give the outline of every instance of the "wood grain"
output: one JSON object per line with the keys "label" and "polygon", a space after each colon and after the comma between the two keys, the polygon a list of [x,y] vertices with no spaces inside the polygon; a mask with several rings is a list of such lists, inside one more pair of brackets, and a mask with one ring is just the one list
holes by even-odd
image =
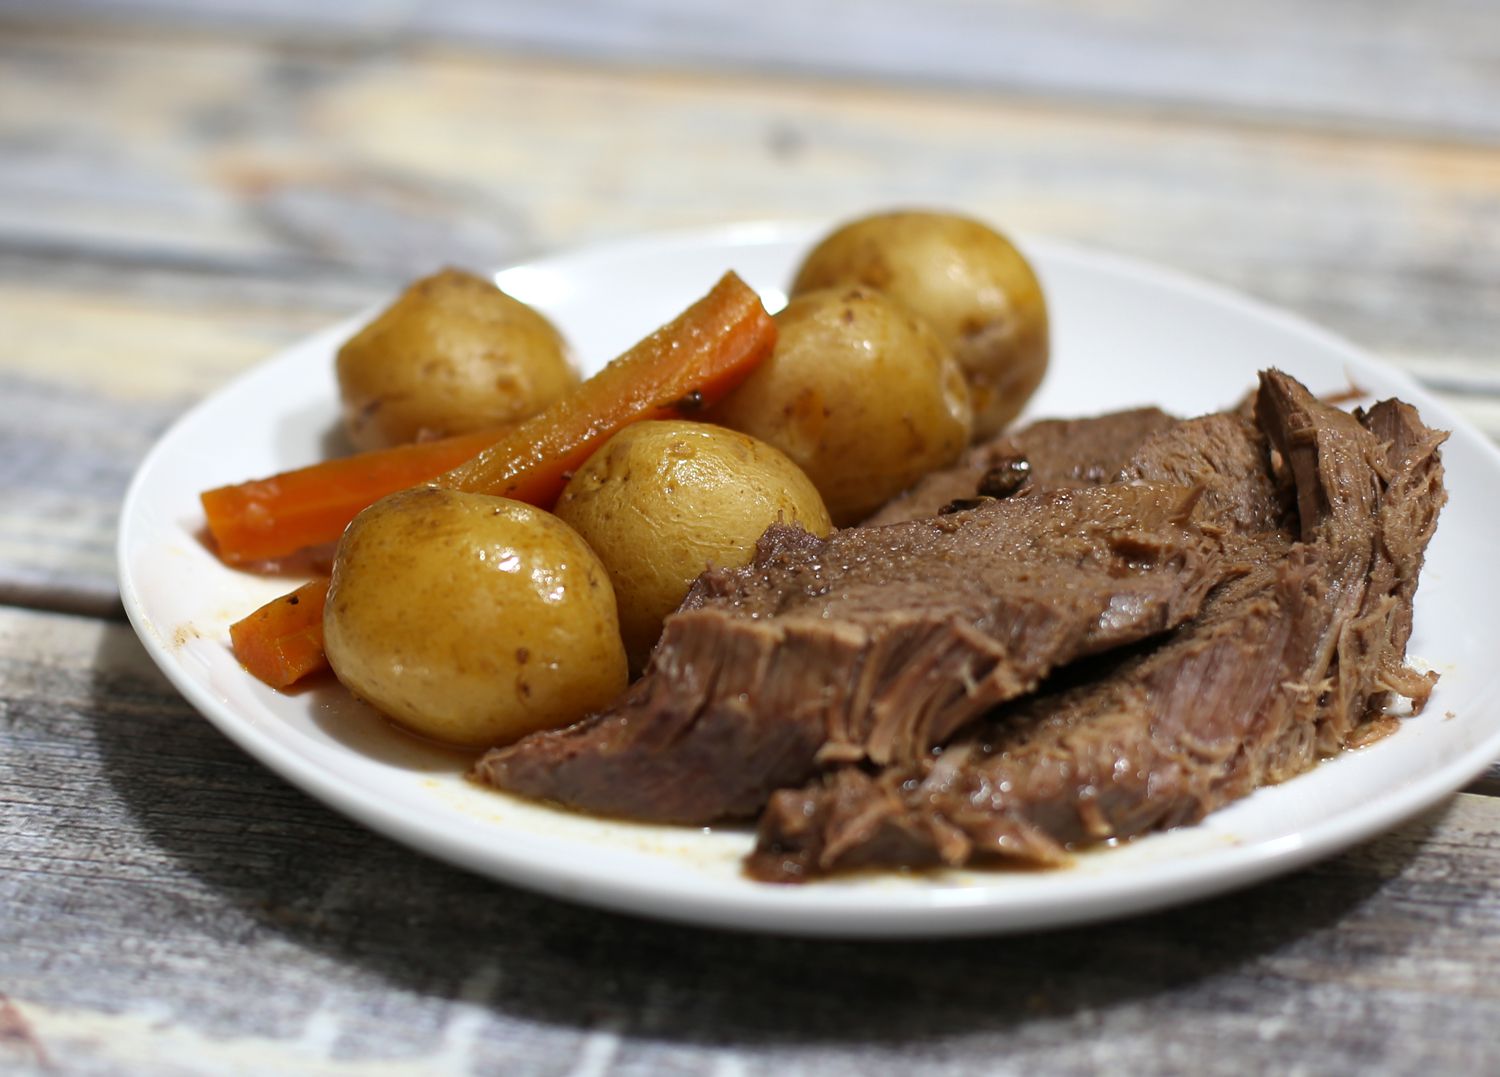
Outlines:
{"label": "wood grain", "polygon": [[[759,217],[834,218],[893,203],[943,201],[1019,230],[1041,231],[1163,261],[1289,305],[1401,361],[1488,361],[1500,278],[1500,149],[1230,125],[962,95],[602,69],[412,46],[384,53],[271,42],[16,32],[0,44],[0,244],[61,259],[84,241],[90,254],[194,264],[251,263],[270,273],[316,268],[397,282],[445,260],[485,265],[614,235]],[[41,133],[26,119],[39,113],[53,118]],[[95,179],[108,161],[110,183]]]}
{"label": "wood grain", "polygon": [[[764,938],[654,924],[534,897],[427,861],[338,818],[265,772],[194,715],[152,668],[128,629],[87,619],[0,609],[0,757],[8,760],[0,850],[0,985],[41,1049],[68,1072],[343,1071],[544,1073],[594,1065],[593,1072],[929,1074],[971,1071],[1086,1073],[1111,1068],[1239,1074],[1247,1058],[1278,1070],[1317,1058],[1319,1071],[1480,1072],[1497,1059],[1494,1041],[1478,1031],[1500,1018],[1500,893],[1491,881],[1500,850],[1500,800],[1466,794],[1379,840],[1311,869],[1234,896],[1117,924],[1010,939],[884,944]],[[29,1043],[0,1037],[0,1065],[39,1072]]]}
{"label": "wood grain", "polygon": [[1290,0],[1208,7],[1185,0],[1129,0],[1102,5],[1090,0],[930,0],[917,6],[893,0],[829,0],[814,6],[792,0],[763,0],[756,4],[705,4],[687,0],[576,0],[563,6],[543,0],[438,0],[409,5],[375,0],[348,0],[312,5],[290,0],[6,0],[5,6],[48,20],[105,19],[122,25],[160,24],[381,45],[438,41],[617,63],[802,76],[955,87],[963,90],[1078,100],[1119,108],[1209,112],[1217,118],[1244,117],[1493,140],[1500,135],[1500,12],[1493,4],[1439,0],[1416,7],[1393,0],[1349,0],[1311,5]]}

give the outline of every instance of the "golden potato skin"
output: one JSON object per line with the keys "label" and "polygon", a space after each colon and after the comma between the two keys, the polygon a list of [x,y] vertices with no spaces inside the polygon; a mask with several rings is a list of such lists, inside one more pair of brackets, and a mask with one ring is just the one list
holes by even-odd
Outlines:
{"label": "golden potato skin", "polygon": [[970,440],[972,416],[963,371],[930,327],[905,307],[868,286],[849,286],[800,294],[777,316],[778,340],[774,353],[713,411],[713,419],[776,446],[805,471],[821,494],[835,525],[855,524],[931,470],[954,463]]}
{"label": "golden potato skin", "polygon": [[627,684],[627,668],[610,581],[602,565],[581,538],[554,516],[528,505],[491,496],[431,488],[417,488],[388,496],[356,516],[340,542],[324,616],[325,650],[337,677],[354,693],[414,732],[451,744],[478,747],[507,743],[535,730],[565,725],[610,702]]}
{"label": "golden potato skin", "polygon": [[415,282],[388,308],[340,348],[336,362],[346,432],[357,449],[376,449],[430,437],[462,433],[515,421],[535,413],[576,386],[579,378],[568,362],[563,338],[540,313],[511,297],[487,280],[453,268]]}
{"label": "golden potato skin", "polygon": [[971,391],[975,438],[992,437],[1016,416],[1042,380],[1049,360],[1049,325],[1046,301],[1032,266],[1006,238],[980,221],[953,214],[910,210],[871,215],[840,227],[817,245],[801,265],[791,291],[794,296],[819,288],[855,283],[867,285],[895,297],[929,322],[962,366]]}
{"label": "golden potato skin", "polygon": [[614,585],[626,647],[633,669],[641,669],[659,637],[663,619],[677,608],[694,579],[708,566],[740,566],[752,559],[755,542],[768,525],[781,519],[824,537],[832,528],[828,514],[811,480],[780,452],[747,435],[713,425],[683,421],[650,421],[632,424],[601,447],[570,480],[554,510],[596,550]]}

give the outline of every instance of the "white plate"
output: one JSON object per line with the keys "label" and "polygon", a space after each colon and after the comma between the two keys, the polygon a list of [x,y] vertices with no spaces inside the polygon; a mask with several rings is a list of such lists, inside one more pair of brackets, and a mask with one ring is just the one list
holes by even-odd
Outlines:
{"label": "white plate", "polygon": [[[1242,398],[1259,367],[1276,364],[1322,393],[1359,385],[1377,395],[1398,395],[1418,405],[1428,423],[1454,429],[1444,453],[1450,494],[1418,593],[1411,653],[1443,674],[1429,708],[1390,738],[1235,804],[1199,825],[1082,856],[1072,868],[1047,873],[994,871],[857,877],[788,888],[752,883],[738,872],[752,835],[743,829],[675,829],[596,820],[545,808],[472,786],[461,777],[466,760],[421,745],[389,728],[333,686],[283,696],[244,674],[227,649],[227,625],[296,581],[259,578],[221,565],[200,542],[199,490],[321,459],[337,418],[331,355],[356,322],[323,331],[249,372],[189,412],[161,440],[139,469],[123,508],[118,560],[125,608],[151,655],[186,698],[230,738],[290,782],[383,834],[451,863],[557,896],[652,916],[739,928],[828,935],[935,935],[1007,931],[1123,915],[1228,889],[1290,869],[1374,835],[1451,793],[1500,755],[1500,685],[1493,653],[1500,578],[1491,565],[1500,456],[1489,442],[1401,375],[1315,327],[1234,295],[1139,263],[1038,239],[1024,244],[1042,275],[1055,318],[1055,354],[1048,378],[1029,413],[1075,415],[1151,402],[1184,414],[1220,409]],[[702,294],[725,268],[736,268],[775,307],[796,260],[818,230],[798,225],[758,225],[637,240],[542,260],[498,274],[502,286],[553,316],[592,367],[603,362]]]}

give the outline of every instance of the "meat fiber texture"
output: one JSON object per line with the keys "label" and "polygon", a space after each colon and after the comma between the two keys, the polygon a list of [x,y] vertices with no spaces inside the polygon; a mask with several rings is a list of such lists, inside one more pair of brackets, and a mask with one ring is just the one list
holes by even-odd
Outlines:
{"label": "meat fiber texture", "polygon": [[1150,436],[1174,426],[1179,420],[1158,408],[1148,407],[1088,418],[1040,420],[1016,432],[1009,432],[972,448],[956,466],[931,473],[872,515],[864,524],[870,526],[926,518],[937,514],[951,502],[974,496],[987,472],[1009,460],[1022,459],[1029,463],[1032,481],[1040,487],[1057,488],[1097,485],[1115,480],[1137,446]]}
{"label": "meat fiber texture", "polygon": [[535,735],[481,758],[476,773],[496,786],[593,812],[657,821],[700,823],[755,814],[776,788],[801,782],[828,765],[865,761],[877,765],[914,762],[992,707],[1036,689],[1049,672],[1074,660],[1157,635],[1191,618],[1224,573],[1219,540],[1193,518],[1201,494],[1188,486],[1144,481],[1073,490],[1044,490],[929,519],[840,531],[823,541],[784,525],[767,530],[749,567],[705,573],[667,624],[645,674],[609,711],[564,730]]}
{"label": "meat fiber texture", "polygon": [[[1386,727],[1385,707],[1392,695],[1408,696],[1419,709],[1433,682],[1405,665],[1412,601],[1425,551],[1445,498],[1438,447],[1445,435],[1426,428],[1409,405],[1390,400],[1352,416],[1320,402],[1286,374],[1264,373],[1254,415],[1276,450],[1268,487],[1241,499],[1228,484],[1208,492],[1233,530],[1225,542],[1239,550],[1241,569],[1212,592],[1195,618],[1158,643],[1067,671],[1040,693],[998,709],[935,752],[912,763],[879,768],[835,767],[804,789],[778,791],[762,817],[749,873],[766,880],[794,881],[840,869],[869,866],[959,865],[1003,859],[1056,865],[1073,848],[1191,822],[1260,786],[1285,780],[1312,767],[1319,759]],[[1154,478],[1176,469],[1186,478],[1197,469],[1190,453],[1158,452],[1140,464]],[[1295,493],[1294,532],[1281,527],[1269,500],[1279,488]],[[1224,435],[1235,414],[1212,418]]]}

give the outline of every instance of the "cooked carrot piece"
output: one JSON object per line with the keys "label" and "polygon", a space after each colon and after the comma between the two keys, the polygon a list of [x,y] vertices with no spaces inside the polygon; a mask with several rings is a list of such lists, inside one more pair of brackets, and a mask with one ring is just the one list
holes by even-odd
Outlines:
{"label": "cooked carrot piece", "polygon": [[327,667],[323,644],[323,611],[330,580],[323,578],[311,582],[263,606],[229,628],[234,654],[247,671],[272,687],[286,688],[304,677]]}
{"label": "cooked carrot piece", "polygon": [[282,558],[307,547],[335,541],[357,513],[384,495],[433,479],[497,441],[501,431],[489,430],[342,457],[268,477],[206,491],[199,496],[220,558],[235,564]]}
{"label": "cooked carrot piece", "polygon": [[564,398],[507,431],[492,446],[437,479],[439,486],[503,496],[550,509],[571,475],[607,439],[628,424],[639,420],[688,416],[715,403],[735,387],[774,349],[776,325],[765,311],[757,294],[733,272],[726,274],[709,293],[668,324],[648,336]]}

